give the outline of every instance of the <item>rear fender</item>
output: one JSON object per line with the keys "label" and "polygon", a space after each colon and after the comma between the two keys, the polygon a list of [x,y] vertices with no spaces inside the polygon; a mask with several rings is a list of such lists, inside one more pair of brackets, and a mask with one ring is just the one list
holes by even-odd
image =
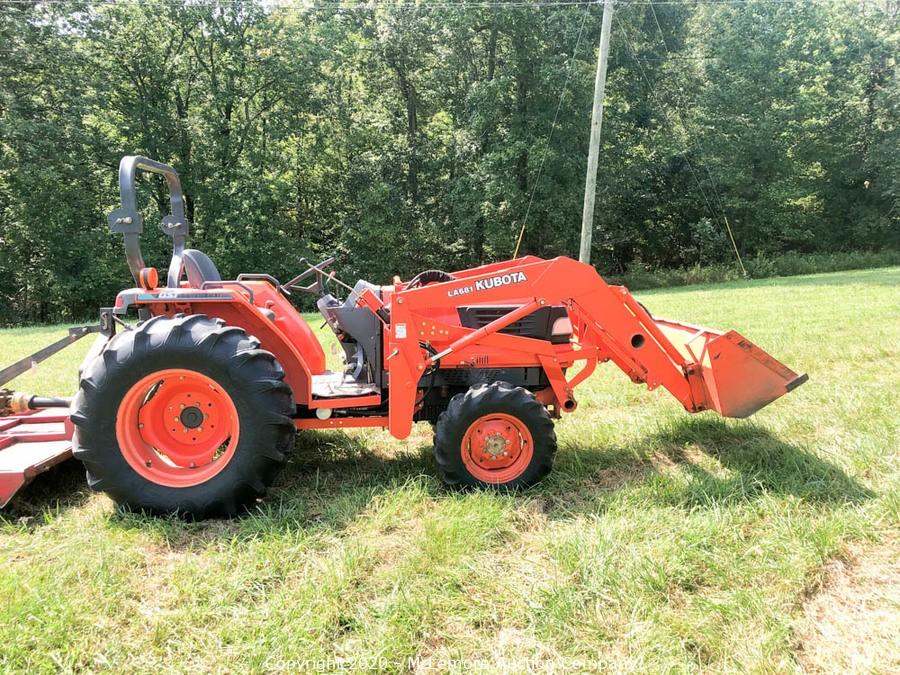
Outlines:
{"label": "rear fender", "polygon": [[325,369],[325,354],[311,328],[283,295],[265,281],[244,281],[239,286],[226,283],[221,287],[198,290],[185,288],[174,291],[167,289],[135,292],[129,300],[134,304],[148,308],[153,315],[173,316],[178,313],[203,314],[224,320],[228,325],[240,327],[260,341],[262,347],[273,354],[285,370],[285,382],[291,387],[296,403],[307,406],[311,400],[311,379],[313,374],[321,374]]}

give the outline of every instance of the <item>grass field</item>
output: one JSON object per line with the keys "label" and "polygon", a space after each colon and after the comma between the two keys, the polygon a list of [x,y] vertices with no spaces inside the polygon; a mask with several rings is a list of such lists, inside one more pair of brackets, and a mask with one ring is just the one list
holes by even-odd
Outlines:
{"label": "grass field", "polygon": [[[409,440],[397,443],[382,431],[304,434],[271,495],[254,513],[236,520],[192,524],[120,514],[106,497],[87,493],[80,469],[73,463],[42,477],[12,504],[0,526],[0,670],[9,671],[107,670],[142,672],[360,670],[485,672],[538,670],[627,671],[895,671],[900,670],[900,568],[900,433],[900,267],[640,293],[639,297],[655,314],[739,330],[789,365],[810,375],[810,382],[746,421],[723,421],[708,413],[690,417],[668,393],[635,386],[611,366],[601,367],[579,393],[580,410],[557,424],[560,450],[552,477],[524,495],[450,494],[440,486],[431,457],[430,428],[420,423]],[[873,555],[882,565],[857,621],[828,615],[853,596],[809,604],[833,589],[834,565],[850,571]],[[16,381],[17,388],[52,394],[70,394],[84,343]],[[0,331],[0,365],[27,353],[61,332],[61,328]],[[837,627],[818,637],[827,618]]]}

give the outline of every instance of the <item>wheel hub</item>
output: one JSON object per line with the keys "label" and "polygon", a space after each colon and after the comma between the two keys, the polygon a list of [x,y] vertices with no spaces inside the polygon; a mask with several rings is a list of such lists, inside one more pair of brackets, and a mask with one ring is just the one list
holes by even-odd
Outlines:
{"label": "wheel hub", "polygon": [[195,406],[191,406],[182,410],[180,417],[181,422],[187,429],[195,429],[201,426],[204,420],[204,416],[200,409]]}
{"label": "wheel hub", "polygon": [[510,441],[506,439],[499,433],[492,433],[484,440],[484,449],[486,453],[495,459],[505,454],[507,449],[510,445]]}
{"label": "wheel hub", "polygon": [[532,436],[527,426],[515,416],[503,413],[492,413],[483,416],[472,423],[464,436],[461,450],[464,463],[472,475],[482,481],[492,483],[505,483],[518,477],[528,466],[533,455],[533,445]]}

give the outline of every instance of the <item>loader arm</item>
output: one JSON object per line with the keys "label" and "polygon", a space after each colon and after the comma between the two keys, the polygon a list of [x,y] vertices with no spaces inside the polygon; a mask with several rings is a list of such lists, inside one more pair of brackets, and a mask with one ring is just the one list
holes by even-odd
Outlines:
{"label": "loader arm", "polygon": [[[650,390],[663,385],[690,413],[710,409],[724,416],[746,417],[806,380],[735,332],[722,332],[652,317],[624,287],[607,285],[593,267],[562,256],[551,260],[528,258],[469,271],[454,280],[396,292],[391,301],[391,323],[386,333],[387,366],[391,381],[389,415],[390,432],[401,439],[410,433],[419,380],[427,369],[490,365],[491,353],[502,354],[506,365],[515,365],[517,353],[522,364],[540,362],[551,385],[546,399],[564,413],[575,410],[574,388],[592,373],[598,362],[612,361],[636,383],[645,383]],[[545,306],[565,305],[573,328],[572,340],[565,345],[500,332],[503,328]],[[462,299],[471,304],[511,305],[509,313],[474,331],[447,321],[435,320],[435,308],[454,311]],[[585,366],[567,381],[565,369],[583,360]],[[419,345],[425,339],[436,351],[430,354]]]}

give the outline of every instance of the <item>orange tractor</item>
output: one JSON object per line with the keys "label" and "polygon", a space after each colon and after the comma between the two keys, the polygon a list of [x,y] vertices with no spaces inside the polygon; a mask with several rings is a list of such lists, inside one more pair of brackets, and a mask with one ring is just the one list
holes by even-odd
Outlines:
{"label": "orange tractor", "polygon": [[[736,332],[724,332],[654,317],[622,287],[607,285],[592,267],[564,257],[547,260],[529,256],[456,272],[431,270],[381,287],[362,280],[348,286],[326,270],[333,260],[313,265],[285,284],[266,274],[243,274],[225,281],[207,255],[185,247],[188,231],[179,179],[173,168],[142,157],[124,157],[119,175],[122,206],[108,217],[112,230],[124,236],[127,259],[137,287],[120,291],[113,307],[102,309],[100,326],[79,330],[101,332],[82,366],[75,399],[44,399],[7,391],[0,398],[0,484],[2,502],[35,473],[72,454],[86,466],[89,485],[132,509],[200,518],[236,514],[263,495],[280,470],[298,429],[382,427],[401,440],[410,434],[414,421],[434,424],[434,453],[441,478],[450,486],[511,489],[533,485],[550,471],[556,449],[553,419],[577,410],[576,388],[593,373],[598,363],[612,361],[634,382],[667,389],[690,413],[711,410],[728,417],[746,417],[805,381],[806,375],[798,375]],[[160,174],[167,180],[172,208],[159,227],[174,242],[164,285],[142,257],[139,241],[144,222],[136,207],[135,176],[138,169]],[[322,346],[289,299],[297,291],[310,293],[343,349],[345,366],[341,372],[328,371]],[[40,353],[0,373],[0,384],[41,358]],[[122,319],[137,314],[136,326]],[[79,337],[76,329],[62,344]]]}

